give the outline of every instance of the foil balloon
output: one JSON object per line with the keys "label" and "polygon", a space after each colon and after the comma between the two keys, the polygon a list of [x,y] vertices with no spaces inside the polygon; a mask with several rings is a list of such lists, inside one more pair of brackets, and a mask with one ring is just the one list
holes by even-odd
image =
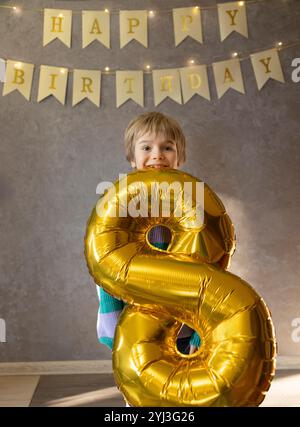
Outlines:
{"label": "foil balloon", "polygon": [[[113,369],[116,383],[131,406],[258,406],[263,400],[275,372],[276,342],[270,312],[260,295],[245,281],[226,270],[235,249],[235,236],[233,226],[221,201],[208,186],[189,174],[173,169],[159,170],[143,169],[129,174],[115,183],[98,202],[88,221],[85,242],[85,254],[89,270],[96,283],[112,295],[128,303],[121,315],[115,333],[113,352]],[[198,332],[201,338],[201,345],[198,351],[191,355],[181,354],[176,345],[177,336],[184,323]],[[149,230],[158,225],[168,227],[173,235],[167,250],[156,248],[148,241]],[[169,196],[170,202],[168,216],[164,204]],[[202,188],[202,200],[196,195],[197,189]],[[188,199],[183,193],[189,184]],[[158,210],[156,205],[157,199],[160,205]],[[176,187],[179,191],[169,191]]]}

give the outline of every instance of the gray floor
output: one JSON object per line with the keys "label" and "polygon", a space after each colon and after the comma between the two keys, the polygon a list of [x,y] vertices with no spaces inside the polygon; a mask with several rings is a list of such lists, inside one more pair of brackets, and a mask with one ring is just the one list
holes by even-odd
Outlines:
{"label": "gray floor", "polygon": [[[122,396],[116,387],[114,381],[112,374],[79,374],[77,375],[22,375],[0,376],[0,407],[9,406],[14,407],[18,406],[47,407],[89,407],[93,406],[102,407],[124,407],[125,404]],[[291,407],[300,407],[300,370],[278,370],[264,401],[261,406],[278,407],[286,406]]]}
{"label": "gray floor", "polygon": [[[124,406],[124,402],[122,396],[115,386],[113,378],[111,374],[96,375],[89,375],[55,376],[41,377],[30,406],[112,406],[117,407]],[[261,406],[300,406],[300,371],[290,370],[282,371],[277,372],[270,389],[264,401]]]}
{"label": "gray floor", "polygon": [[85,375],[59,375],[41,376],[40,380],[33,396],[30,406],[78,406],[82,407],[87,406],[107,406],[120,407],[125,406],[124,400],[121,394],[116,387],[112,374],[103,374],[95,375],[91,374]]}

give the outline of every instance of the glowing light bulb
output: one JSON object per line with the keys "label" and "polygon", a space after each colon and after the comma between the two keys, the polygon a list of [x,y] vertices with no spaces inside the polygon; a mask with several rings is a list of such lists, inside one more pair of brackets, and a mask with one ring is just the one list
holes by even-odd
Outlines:
{"label": "glowing light bulb", "polygon": [[238,53],[237,52],[233,52],[232,55],[233,58],[238,56]]}
{"label": "glowing light bulb", "polygon": [[107,72],[111,69],[107,66],[105,68],[106,73]]}
{"label": "glowing light bulb", "polygon": [[19,7],[13,6],[13,12],[16,14],[20,14],[21,12],[21,8]]}
{"label": "glowing light bulb", "polygon": [[154,17],[154,11],[152,10],[149,11],[149,16],[152,17]]}
{"label": "glowing light bulb", "polygon": [[109,10],[107,9],[104,10],[106,11],[104,12],[109,13]]}
{"label": "glowing light bulb", "polygon": [[243,6],[244,5],[244,1],[239,1],[238,5],[239,3],[239,6]]}

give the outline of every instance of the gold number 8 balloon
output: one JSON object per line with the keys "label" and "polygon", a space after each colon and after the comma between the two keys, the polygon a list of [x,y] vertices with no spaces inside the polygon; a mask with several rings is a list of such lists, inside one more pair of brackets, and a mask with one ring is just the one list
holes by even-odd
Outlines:
{"label": "gold number 8 balloon", "polygon": [[[204,217],[201,225],[195,219],[197,199],[194,191],[200,181],[187,173],[173,169],[161,170],[145,170],[134,171],[115,183],[97,203],[89,219],[85,239],[85,254],[89,270],[96,283],[112,295],[128,303],[120,316],[114,337],[113,356],[113,368],[116,384],[132,406],[257,406],[263,401],[275,372],[276,342],[270,312],[260,295],[245,281],[226,270],[235,249],[234,229],[222,203],[212,190],[204,182]],[[181,354],[177,349],[176,340],[182,324],[186,324],[198,332],[201,338],[201,345],[198,351],[191,355]],[[162,208],[153,216],[153,192],[162,206],[167,196],[162,183],[184,187],[185,183],[190,183],[193,194],[189,208],[178,192],[169,191],[170,201],[169,215],[164,215]],[[168,227],[173,235],[166,251],[155,247],[148,240],[149,230],[158,225]],[[176,214],[181,206],[183,213],[180,217]],[[140,214],[135,214],[139,206]]]}

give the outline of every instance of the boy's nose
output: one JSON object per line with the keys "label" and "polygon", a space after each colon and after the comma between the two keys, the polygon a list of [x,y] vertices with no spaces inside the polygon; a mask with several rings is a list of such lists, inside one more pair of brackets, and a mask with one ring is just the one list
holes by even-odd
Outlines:
{"label": "boy's nose", "polygon": [[153,152],[153,154],[152,158],[155,160],[159,159],[163,159],[164,157],[163,153],[159,151],[160,152]]}

